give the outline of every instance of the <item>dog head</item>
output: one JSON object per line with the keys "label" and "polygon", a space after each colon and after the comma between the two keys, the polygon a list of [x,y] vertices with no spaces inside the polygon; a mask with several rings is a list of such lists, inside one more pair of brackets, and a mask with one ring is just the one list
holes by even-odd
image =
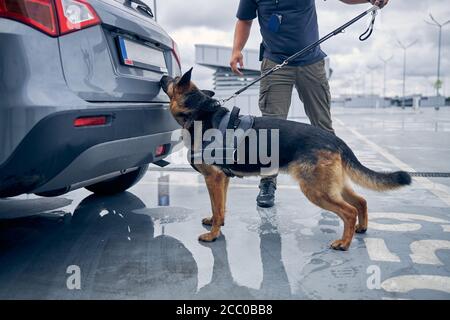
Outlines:
{"label": "dog head", "polygon": [[179,124],[186,129],[191,127],[194,121],[198,120],[206,113],[210,113],[215,112],[220,105],[217,100],[212,99],[214,92],[206,90],[199,90],[191,80],[193,67],[182,76],[174,78],[167,76],[163,77],[160,82],[163,91],[167,94],[170,99],[170,111]]}

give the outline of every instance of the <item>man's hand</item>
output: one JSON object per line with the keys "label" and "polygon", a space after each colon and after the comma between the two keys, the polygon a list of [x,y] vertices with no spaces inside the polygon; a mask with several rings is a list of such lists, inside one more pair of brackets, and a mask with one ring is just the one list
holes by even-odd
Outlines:
{"label": "man's hand", "polygon": [[371,3],[374,5],[379,6],[377,7],[382,8],[388,4],[389,0],[371,0]]}
{"label": "man's hand", "polygon": [[238,75],[242,76],[244,74],[239,70],[238,65],[242,70],[244,66],[242,50],[247,42],[249,37],[252,25],[252,20],[238,20],[236,24],[232,54],[230,62],[230,66],[233,72]]}
{"label": "man's hand", "polygon": [[[377,7],[382,8],[388,4],[389,0],[370,0],[369,2],[374,5],[379,6]],[[367,0],[339,0],[347,4],[362,4],[367,3]]]}
{"label": "man's hand", "polygon": [[243,57],[243,55],[241,51],[233,51],[232,58],[231,56],[230,66],[233,72],[238,75],[242,76],[244,74],[239,70],[238,66],[238,64],[241,70],[244,66]]}

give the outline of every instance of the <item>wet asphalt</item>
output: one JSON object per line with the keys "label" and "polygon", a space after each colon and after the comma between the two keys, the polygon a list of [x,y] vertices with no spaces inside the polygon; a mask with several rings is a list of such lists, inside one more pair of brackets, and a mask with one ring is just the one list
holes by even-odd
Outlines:
{"label": "wet asphalt", "polygon": [[[450,299],[450,179],[415,179],[412,186],[401,190],[382,194],[356,188],[368,200],[370,224],[366,235],[355,235],[349,252],[337,252],[329,249],[329,244],[342,235],[342,224],[336,215],[316,207],[308,202],[290,177],[280,176],[276,206],[271,209],[257,208],[255,201],[258,191],[256,178],[234,179],[230,185],[226,223],[221,237],[212,244],[198,243],[197,236],[206,231],[200,220],[210,215],[209,197],[201,177],[195,172],[177,172],[171,168],[186,168],[184,164],[172,165],[165,171],[150,171],[140,183],[125,193],[109,197],[96,196],[83,189],[52,199],[27,196],[0,200],[0,299],[53,299]],[[426,109],[417,111],[396,109],[334,109],[334,124],[337,134],[349,144],[363,163],[376,170],[450,171],[450,108],[438,110]]]}

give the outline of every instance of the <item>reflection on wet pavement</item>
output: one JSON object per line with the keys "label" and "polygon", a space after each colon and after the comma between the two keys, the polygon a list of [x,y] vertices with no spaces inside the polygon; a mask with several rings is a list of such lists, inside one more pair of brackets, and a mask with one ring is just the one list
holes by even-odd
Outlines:
{"label": "reflection on wet pavement", "polygon": [[[72,298],[171,298],[175,291],[180,298],[186,298],[195,293],[197,286],[197,268],[192,256],[180,241],[166,235],[154,236],[152,219],[147,216],[133,213],[133,210],[145,208],[144,202],[129,192],[115,197],[105,197],[89,196],[82,201],[70,218],[54,220],[39,216],[4,222],[1,226],[2,252],[1,294],[3,298],[23,297]],[[65,287],[67,275],[66,268],[71,265],[79,266],[82,274],[82,290],[70,292]]]}
{"label": "reflection on wet pavement", "polygon": [[[272,221],[276,218],[276,210],[258,209],[262,219],[259,231],[263,276],[260,291],[237,284],[233,278],[228,259],[226,239],[224,235],[213,244],[201,244],[210,251],[213,257],[212,277],[210,282],[197,291],[198,268],[192,254],[179,240],[164,234],[154,236],[154,221],[165,224],[184,221],[189,211],[181,208],[171,208],[167,211],[162,208],[147,209],[142,201],[130,192],[111,197],[88,196],[78,206],[72,215],[57,216],[53,219],[48,216],[33,216],[4,221],[0,224],[1,252],[0,294],[2,298],[143,298],[148,299],[195,298],[208,299],[237,297],[242,298],[290,298],[290,287],[281,256],[281,237]],[[81,269],[82,291],[69,291],[65,286],[67,277],[66,268],[73,264]],[[25,208],[28,201],[32,208],[40,199],[20,200]],[[54,199],[56,203],[65,204],[59,199]]]}

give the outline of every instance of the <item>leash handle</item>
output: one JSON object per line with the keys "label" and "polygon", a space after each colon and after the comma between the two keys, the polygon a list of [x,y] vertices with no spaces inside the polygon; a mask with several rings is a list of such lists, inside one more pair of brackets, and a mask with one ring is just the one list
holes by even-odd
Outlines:
{"label": "leash handle", "polygon": [[372,16],[371,21],[369,25],[367,30],[362,34],[360,35],[359,40],[361,41],[365,41],[368,39],[369,39],[373,32],[377,14],[378,14],[378,9],[380,9],[376,6],[373,7],[377,7],[372,11]]}

